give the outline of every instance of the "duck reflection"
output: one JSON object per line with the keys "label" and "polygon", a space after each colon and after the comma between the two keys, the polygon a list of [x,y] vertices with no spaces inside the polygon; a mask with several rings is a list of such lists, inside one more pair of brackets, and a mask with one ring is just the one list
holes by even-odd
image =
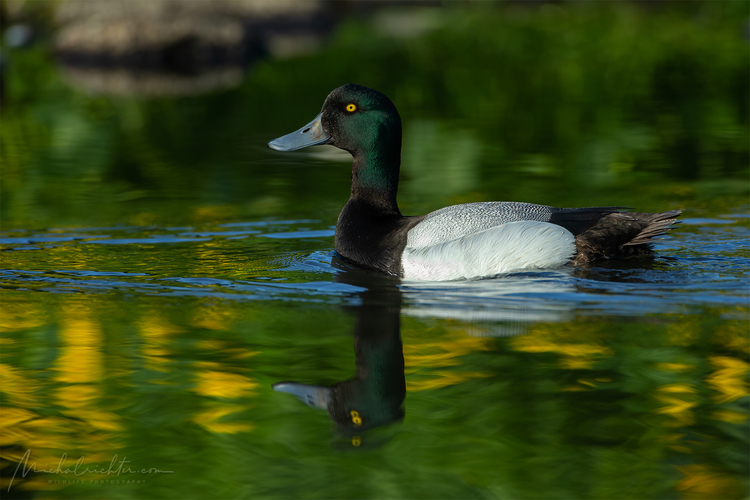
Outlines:
{"label": "duck reflection", "polygon": [[406,393],[403,350],[400,334],[401,296],[397,279],[353,268],[334,257],[334,266],[344,270],[336,276],[336,281],[366,288],[360,295],[362,303],[355,307],[356,319],[354,330],[354,342],[356,373],[354,377],[330,386],[310,385],[297,382],[280,382],[273,385],[274,390],[292,394],[311,407],[326,409],[337,428],[337,433],[351,440],[352,445],[360,446],[362,432],[402,420],[404,416],[403,403]]}
{"label": "duck reflection", "polygon": [[[566,322],[574,315],[574,305],[564,301],[553,301],[552,297],[564,297],[587,288],[581,279],[595,283],[609,280],[625,281],[611,272],[618,268],[623,274],[630,268],[620,260],[610,265],[611,269],[575,269],[570,272],[517,273],[498,280],[476,280],[438,283],[406,281],[353,267],[334,257],[332,264],[343,271],[336,276],[336,281],[364,289],[359,294],[361,305],[344,307],[355,313],[354,342],[356,373],[351,379],[327,386],[288,381],[273,384],[274,390],[294,395],[310,407],[327,410],[336,427],[336,433],[351,440],[353,446],[363,445],[363,435],[366,431],[402,420],[405,414],[403,407],[406,391],[403,348],[400,333],[400,315],[459,320],[476,328],[465,328],[466,335],[503,337],[523,335],[531,324]],[[374,438],[368,438],[367,446],[376,445]],[[402,297],[409,305],[402,310]],[[642,271],[645,263],[637,261]]]}

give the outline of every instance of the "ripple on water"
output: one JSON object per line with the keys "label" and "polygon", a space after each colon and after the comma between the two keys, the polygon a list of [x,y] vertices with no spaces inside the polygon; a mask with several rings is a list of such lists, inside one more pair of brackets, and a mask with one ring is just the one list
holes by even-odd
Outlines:
{"label": "ripple on water", "polygon": [[[55,262],[78,261],[80,269],[24,269],[24,258],[15,259],[13,269],[0,272],[5,289],[87,293],[127,292],[136,294],[211,297],[226,300],[264,300],[356,303],[363,289],[381,284],[379,275],[372,273],[355,284],[347,284],[349,268],[332,266],[332,228],[314,220],[237,222],[205,227],[140,228],[131,226],[76,229],[35,232],[14,231],[0,235],[5,250],[54,250]],[[682,231],[675,231],[654,246],[663,257],[650,261],[619,261],[578,269],[516,273],[489,278],[454,282],[401,282],[405,315],[456,318],[475,321],[566,321],[573,315],[641,316],[656,313],[685,313],[702,306],[748,307],[749,287],[746,275],[750,262],[750,230],[736,218],[688,218]],[[151,250],[148,271],[129,270],[125,261],[118,270],[119,250],[102,255],[100,261],[81,259],[79,248],[102,246],[129,248],[139,261],[145,258],[138,250],[146,244]],[[201,265],[189,267],[180,260],[196,261]],[[274,241],[285,242],[281,254]],[[261,241],[270,242],[259,247]]]}

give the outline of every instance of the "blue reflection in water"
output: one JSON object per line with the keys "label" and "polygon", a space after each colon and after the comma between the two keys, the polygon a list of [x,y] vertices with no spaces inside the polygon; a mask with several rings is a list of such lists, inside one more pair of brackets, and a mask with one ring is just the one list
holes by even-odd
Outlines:
{"label": "blue reflection in water", "polygon": [[[683,312],[695,305],[735,306],[747,304],[748,286],[744,271],[750,266],[750,230],[725,218],[686,219],[685,224],[696,230],[676,232],[655,246],[662,257],[652,260],[601,262],[588,268],[522,272],[482,279],[447,282],[402,281],[398,284],[404,300],[404,314],[416,317],[435,317],[487,322],[508,321],[566,321],[574,314],[640,315],[661,312]],[[230,300],[269,300],[318,301],[357,300],[359,288],[332,277],[355,270],[344,263],[338,269],[331,264],[332,250],[315,250],[309,253],[293,252],[268,256],[266,263],[253,270],[254,279],[172,275],[158,264],[147,272],[132,270],[103,271],[86,269],[4,270],[2,274],[4,287],[32,287],[42,291],[94,293],[120,291],[214,297]],[[130,247],[136,251],[142,245],[166,244],[164,261],[181,257],[191,257],[207,242],[228,243],[238,236],[245,238],[236,244],[259,238],[293,242],[320,241],[319,248],[328,246],[334,230],[310,228],[320,221],[308,220],[258,221],[222,224],[210,229],[113,227],[55,231],[55,235],[37,233],[26,235],[17,230],[0,236],[5,251],[34,251],[62,247],[70,253],[79,245],[97,244]],[[176,254],[168,248],[177,243],[186,254]],[[235,274],[243,272],[240,256]]]}

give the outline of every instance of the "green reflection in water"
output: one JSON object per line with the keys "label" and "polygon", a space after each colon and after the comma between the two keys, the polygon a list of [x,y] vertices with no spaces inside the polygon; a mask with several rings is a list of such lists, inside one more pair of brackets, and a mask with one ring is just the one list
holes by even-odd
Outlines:
{"label": "green reflection in water", "polygon": [[[686,497],[741,498],[746,462],[748,343],[745,322],[720,320],[723,310],[707,310],[698,315],[663,315],[640,321],[616,322],[601,317],[573,323],[531,325],[525,335],[507,338],[483,337],[475,325],[458,321],[405,319],[402,328],[407,388],[406,419],[381,446],[367,449],[357,461],[329,446],[330,430],[325,415],[305,412],[297,402],[269,389],[277,380],[312,376],[329,383],[350,377],[354,367],[350,337],[351,319],[331,306],[294,306],[106,296],[26,295],[4,292],[3,439],[7,472],[29,450],[39,469],[54,469],[65,452],[69,468],[83,455],[87,467],[107,470],[115,454],[133,467],[175,471],[172,475],[152,473],[145,482],[116,489],[138,496],[251,495],[336,497],[353,495],[410,497],[441,496],[507,494],[513,497],[637,498],[662,496],[674,488]],[[64,488],[65,475],[41,473],[15,479],[18,489],[43,489],[74,497],[100,496],[103,490],[87,481],[110,478],[106,473],[79,475],[83,483]],[[136,473],[122,477],[144,479]]]}

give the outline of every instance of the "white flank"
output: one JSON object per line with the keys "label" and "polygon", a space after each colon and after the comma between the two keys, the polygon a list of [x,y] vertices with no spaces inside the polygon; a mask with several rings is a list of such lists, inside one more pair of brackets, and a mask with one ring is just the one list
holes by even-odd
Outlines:
{"label": "white flank", "polygon": [[568,263],[576,251],[574,236],[567,230],[554,224],[532,221],[523,221],[504,224],[455,239],[423,247],[406,247],[401,258],[404,271],[404,278],[435,281],[464,279],[494,275],[527,269],[556,268]]}

